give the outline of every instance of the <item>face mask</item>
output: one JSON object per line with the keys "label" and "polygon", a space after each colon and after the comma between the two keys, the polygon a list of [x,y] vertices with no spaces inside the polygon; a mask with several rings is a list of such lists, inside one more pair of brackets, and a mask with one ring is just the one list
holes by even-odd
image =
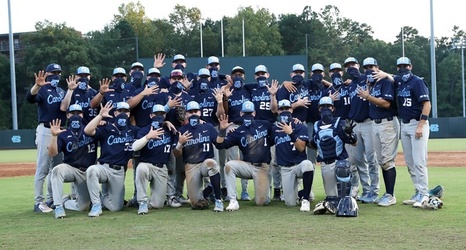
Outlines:
{"label": "face mask", "polygon": [[176,94],[176,95],[181,93],[184,88],[183,84],[179,81],[176,81],[172,83],[172,87],[171,87],[174,94]]}
{"label": "face mask", "polygon": [[184,71],[184,66],[180,63],[178,63],[176,64],[174,69],[179,69],[183,71]]}
{"label": "face mask", "polygon": [[262,87],[260,88],[267,86],[268,84],[268,78],[264,76],[259,76],[261,77],[256,78],[257,84],[258,82],[259,87]]}
{"label": "face mask", "polygon": [[371,86],[375,84],[376,80],[374,78],[372,74],[375,71],[371,70],[366,70],[365,72],[367,79],[367,80],[370,84]]}
{"label": "face mask", "polygon": [[409,69],[405,68],[402,68],[398,70],[398,76],[400,77],[401,81],[406,82],[411,78],[412,74],[412,73]]}
{"label": "face mask", "polygon": [[131,84],[137,88],[140,88],[141,86],[142,79],[143,77],[143,73],[140,71],[135,71],[131,73]]}
{"label": "face mask", "polygon": [[190,116],[189,119],[189,123],[191,127],[194,127],[198,125],[199,123],[199,116],[194,114]]}
{"label": "face mask", "polygon": [[124,78],[116,78],[115,80],[114,78],[113,84],[111,88],[118,92],[120,92],[124,89],[125,85],[125,81]]}
{"label": "face mask", "polygon": [[151,126],[155,129],[161,128],[164,121],[164,116],[160,115],[155,115],[157,116],[152,117],[152,121]]}
{"label": "face mask", "polygon": [[333,73],[331,77],[333,85],[336,86],[340,86],[342,83],[341,74],[337,72],[335,73]]}
{"label": "face mask", "polygon": [[120,113],[119,115],[115,117],[116,124],[115,124],[116,126],[120,131],[125,129],[128,123],[128,115],[125,113]]}
{"label": "face mask", "polygon": [[360,73],[358,69],[353,67],[349,67],[347,70],[347,72],[353,81],[354,80],[355,80],[359,78],[361,74]]}
{"label": "face mask", "polygon": [[311,78],[313,82],[314,81],[316,83],[321,83],[323,78],[323,75],[321,74],[312,74]]}
{"label": "face mask", "polygon": [[202,92],[206,91],[206,89],[207,91],[209,87],[208,86],[208,79],[204,78],[201,78],[198,83],[199,83],[199,90]]}
{"label": "face mask", "polygon": [[247,127],[249,127],[254,121],[254,116],[251,114],[245,114],[241,117],[243,118],[243,124]]}
{"label": "face mask", "polygon": [[86,77],[82,77],[78,79],[78,89],[85,90],[87,90],[88,86],[89,79]]}
{"label": "face mask", "polygon": [[278,121],[284,123],[288,124],[292,122],[293,120],[292,113],[289,111],[284,111],[280,113],[278,117]]}
{"label": "face mask", "polygon": [[233,83],[234,87],[234,88],[238,89],[242,87],[244,79],[242,78],[244,77],[236,76],[235,76],[233,80],[234,84]]}
{"label": "face mask", "polygon": [[211,77],[213,78],[217,78],[218,76],[218,67],[214,66],[215,67],[210,67],[209,69]]}
{"label": "face mask", "polygon": [[60,75],[50,75],[46,77],[46,82],[50,82],[50,85],[53,87],[57,87],[60,79]]}
{"label": "face mask", "polygon": [[70,129],[74,132],[78,132],[79,131],[81,127],[82,121],[83,120],[81,116],[77,115],[74,115],[69,118],[69,125]]}
{"label": "face mask", "polygon": [[329,108],[322,108],[321,111],[321,120],[326,124],[331,124],[333,121],[333,113],[331,109]]}
{"label": "face mask", "polygon": [[304,79],[302,75],[298,74],[292,77],[292,82],[296,84],[298,84],[302,83]]}
{"label": "face mask", "polygon": [[159,79],[156,77],[150,77],[147,81],[147,85],[148,87],[152,87],[158,84],[159,84]]}

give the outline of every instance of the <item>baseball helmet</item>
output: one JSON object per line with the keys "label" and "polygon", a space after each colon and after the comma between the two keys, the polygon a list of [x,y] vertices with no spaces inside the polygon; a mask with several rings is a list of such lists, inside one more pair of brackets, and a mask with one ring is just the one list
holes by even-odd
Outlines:
{"label": "baseball helmet", "polygon": [[358,215],[358,206],[356,201],[353,197],[349,196],[347,196],[340,199],[340,200],[337,207],[337,211],[336,216],[339,217],[357,217]]}
{"label": "baseball helmet", "polygon": [[243,103],[242,106],[241,112],[246,113],[250,113],[255,111],[255,107],[253,103],[251,101],[247,101]]}

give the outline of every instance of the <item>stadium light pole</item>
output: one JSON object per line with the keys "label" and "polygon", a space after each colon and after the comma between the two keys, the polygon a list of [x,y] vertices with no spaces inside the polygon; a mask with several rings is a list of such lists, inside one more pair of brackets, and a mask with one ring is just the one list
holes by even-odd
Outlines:
{"label": "stadium light pole", "polygon": [[203,41],[202,26],[202,19],[199,20],[200,30],[200,56],[202,59],[203,55]]}
{"label": "stadium light pole", "polygon": [[11,11],[11,7],[10,0],[8,0],[8,7],[9,29],[9,53],[10,59],[11,89],[11,93],[12,115],[12,120],[13,130],[18,130],[17,105],[16,94],[16,89],[15,68],[15,59],[14,50],[13,35],[12,30]]}
{"label": "stadium light pole", "polygon": [[433,0],[430,0],[430,32],[431,30],[430,39],[430,44],[431,70],[432,92],[432,116],[433,118],[437,118],[437,94],[436,77],[436,73],[435,46],[434,28],[433,13]]}
{"label": "stadium light pole", "polygon": [[456,40],[453,44],[453,48],[456,49],[461,49],[461,57],[462,75],[462,95],[463,113],[463,117],[466,117],[466,113],[465,96],[465,79],[464,60],[464,50],[466,47],[466,42],[463,37],[462,39]]}

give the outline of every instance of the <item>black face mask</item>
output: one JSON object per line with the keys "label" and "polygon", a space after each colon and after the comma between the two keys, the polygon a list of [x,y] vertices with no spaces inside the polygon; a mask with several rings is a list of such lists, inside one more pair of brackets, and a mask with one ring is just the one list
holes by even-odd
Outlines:
{"label": "black face mask", "polygon": [[75,133],[79,132],[82,128],[82,122],[83,118],[81,116],[77,115],[72,115],[69,119],[69,128]]}
{"label": "black face mask", "polygon": [[242,116],[243,122],[243,124],[247,127],[248,127],[252,124],[254,123],[254,116],[251,114],[245,114]]}
{"label": "black face mask", "polygon": [[124,78],[115,78],[113,82],[113,84],[111,88],[115,90],[117,92],[122,92],[125,87],[125,82]]}
{"label": "black face mask", "polygon": [[140,71],[135,71],[131,73],[131,83],[134,87],[139,88],[141,87],[142,83],[143,73]]}
{"label": "black face mask", "polygon": [[373,86],[375,84],[376,80],[374,78],[372,73],[375,71],[371,70],[367,70],[366,69],[365,74],[367,78],[367,83],[368,81],[370,85]]}
{"label": "black face mask", "polygon": [[296,84],[298,84],[302,83],[304,79],[302,75],[298,74],[292,77],[292,82]]}
{"label": "black face mask", "polygon": [[172,92],[176,95],[180,94],[184,89],[184,88],[183,84],[179,81],[174,81],[176,82],[173,82],[171,86]]}
{"label": "black face mask", "polygon": [[218,76],[218,67],[214,66],[209,68],[210,74],[212,78],[217,78]]}
{"label": "black face mask", "polygon": [[413,74],[412,73],[409,69],[405,68],[400,68],[398,71],[398,75],[401,80],[401,81],[406,82],[410,79]]}
{"label": "black face mask", "polygon": [[234,88],[238,89],[242,87],[243,85],[244,78],[240,76],[235,76],[233,79],[233,84]]}
{"label": "black face mask", "polygon": [[277,117],[279,122],[285,123],[288,124],[292,122],[293,120],[292,113],[289,111],[284,111],[280,113],[278,117]]}
{"label": "black face mask", "polygon": [[256,80],[258,84],[258,86],[262,88],[268,86],[268,78],[264,76],[260,76],[256,78]]}
{"label": "black face mask", "polygon": [[161,128],[165,118],[163,118],[165,117],[161,115],[157,115],[151,118],[152,121],[151,126],[155,129]]}
{"label": "black face mask", "polygon": [[53,74],[55,75],[50,75],[46,77],[45,81],[48,82],[50,82],[50,85],[55,88],[56,87],[57,87],[60,80],[60,75],[57,75]]}
{"label": "black face mask", "polygon": [[194,114],[190,116],[189,119],[189,123],[191,127],[195,127],[195,126],[199,125],[199,121],[200,117],[198,115]]}
{"label": "black face mask", "polygon": [[350,76],[351,80],[355,80],[359,78],[361,75],[361,74],[357,68],[353,67],[349,67],[347,70],[348,75]]}
{"label": "black face mask", "polygon": [[78,79],[78,89],[83,90],[87,90],[88,86],[89,79],[86,77],[82,77]]}
{"label": "black face mask", "polygon": [[342,85],[342,77],[340,73],[338,72],[334,73],[333,73],[331,77],[333,85],[335,86],[339,86]]}
{"label": "black face mask", "polygon": [[148,87],[152,87],[159,84],[159,78],[157,77],[150,77],[147,81],[147,85]]}
{"label": "black face mask", "polygon": [[183,71],[184,71],[184,67],[185,68],[181,63],[177,63],[174,68],[175,69],[179,69]]}
{"label": "black face mask", "polygon": [[202,93],[209,89],[208,85],[208,81],[209,82],[207,78],[200,78],[198,82],[199,90]]}
{"label": "black face mask", "polygon": [[115,117],[115,125],[120,131],[125,130],[127,126],[129,123],[129,118],[127,114],[125,113],[120,113],[119,115]]}
{"label": "black face mask", "polygon": [[321,120],[326,124],[331,124],[333,121],[333,113],[331,109],[329,108],[322,108],[321,111]]}
{"label": "black face mask", "polygon": [[312,74],[311,78],[313,82],[314,81],[316,83],[321,83],[323,78],[323,75],[321,74]]}

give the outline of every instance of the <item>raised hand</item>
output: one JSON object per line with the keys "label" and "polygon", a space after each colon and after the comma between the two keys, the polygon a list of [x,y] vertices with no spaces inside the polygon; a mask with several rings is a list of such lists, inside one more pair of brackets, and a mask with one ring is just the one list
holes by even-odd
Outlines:
{"label": "raised hand", "polygon": [[169,121],[165,121],[163,122],[164,126],[166,126],[169,130],[170,131],[174,133],[178,132],[177,131],[176,127]]}
{"label": "raised hand", "polygon": [[114,90],[109,88],[111,80],[107,78],[104,79],[100,81],[99,80],[100,89],[99,87],[99,92],[104,94],[110,91],[114,91]]}
{"label": "raised hand", "polygon": [[111,117],[113,116],[109,115],[109,111],[112,109],[113,105],[113,103],[111,102],[107,102],[104,107],[101,102],[100,106],[101,108],[99,114],[100,115],[104,118],[106,117],[109,118],[113,118]]}
{"label": "raised hand", "polygon": [[189,81],[187,77],[188,76],[183,76],[183,80],[181,82],[187,91],[188,90],[189,90],[191,86],[193,80]]}
{"label": "raised hand", "polygon": [[153,85],[155,86],[149,87],[148,86],[143,90],[142,94],[145,96],[148,96],[153,94],[157,94],[159,89],[158,85]]}
{"label": "raised hand", "polygon": [[158,55],[154,55],[154,68],[162,68],[165,64],[164,59],[165,61],[165,54],[161,53],[156,54]]}
{"label": "raised hand", "polygon": [[217,101],[218,102],[222,102],[223,100],[223,94],[222,90],[218,88],[214,88],[213,91],[212,95],[214,96]]}
{"label": "raised hand", "polygon": [[67,130],[60,128],[61,122],[61,120],[59,119],[54,119],[56,120],[51,120],[53,121],[49,123],[50,127],[51,133],[53,136],[57,136],[61,133]]}
{"label": "raised hand", "polygon": [[278,80],[274,79],[273,78],[271,85],[272,86],[266,86],[270,95],[276,95],[276,94],[278,90],[278,82],[279,84]]}
{"label": "raised hand", "polygon": [[76,89],[78,85],[77,86],[76,80],[78,79],[76,75],[71,75],[73,76],[69,76],[66,80],[68,87],[69,90],[74,90]]}
{"label": "raised hand", "polygon": [[224,115],[226,114],[219,116],[219,126],[220,130],[226,130],[229,126],[233,124],[232,122],[228,122],[228,115]]}
{"label": "raised hand", "polygon": [[287,123],[279,122],[277,125],[278,128],[280,128],[279,132],[283,132],[287,134],[291,134],[293,131],[291,124],[292,123]]}
{"label": "raised hand", "polygon": [[173,100],[171,96],[168,97],[168,101],[167,103],[170,109],[175,107],[183,105],[182,104],[182,100],[181,96],[175,97]]}
{"label": "raised hand", "polygon": [[187,131],[183,134],[182,135],[179,131],[179,137],[178,142],[183,145],[189,140],[192,139],[192,134],[188,131]]}
{"label": "raised hand", "polygon": [[226,86],[228,85],[226,85],[222,87],[223,90],[222,91],[225,97],[228,98],[231,96],[234,90],[235,89],[229,89],[231,88]]}
{"label": "raised hand", "polygon": [[34,73],[35,79],[36,86],[37,85],[41,87],[47,84],[51,84],[46,82],[45,81],[45,72],[43,71],[39,71],[38,73]]}
{"label": "raised hand", "polygon": [[160,136],[164,134],[164,132],[163,128],[159,128],[155,130],[153,130],[155,129],[151,126],[150,130],[146,136],[147,139],[161,139]]}
{"label": "raised hand", "polygon": [[292,81],[285,81],[282,83],[282,87],[286,87],[284,88],[287,89],[288,92],[293,93],[297,91],[297,90],[296,86],[294,86]]}

